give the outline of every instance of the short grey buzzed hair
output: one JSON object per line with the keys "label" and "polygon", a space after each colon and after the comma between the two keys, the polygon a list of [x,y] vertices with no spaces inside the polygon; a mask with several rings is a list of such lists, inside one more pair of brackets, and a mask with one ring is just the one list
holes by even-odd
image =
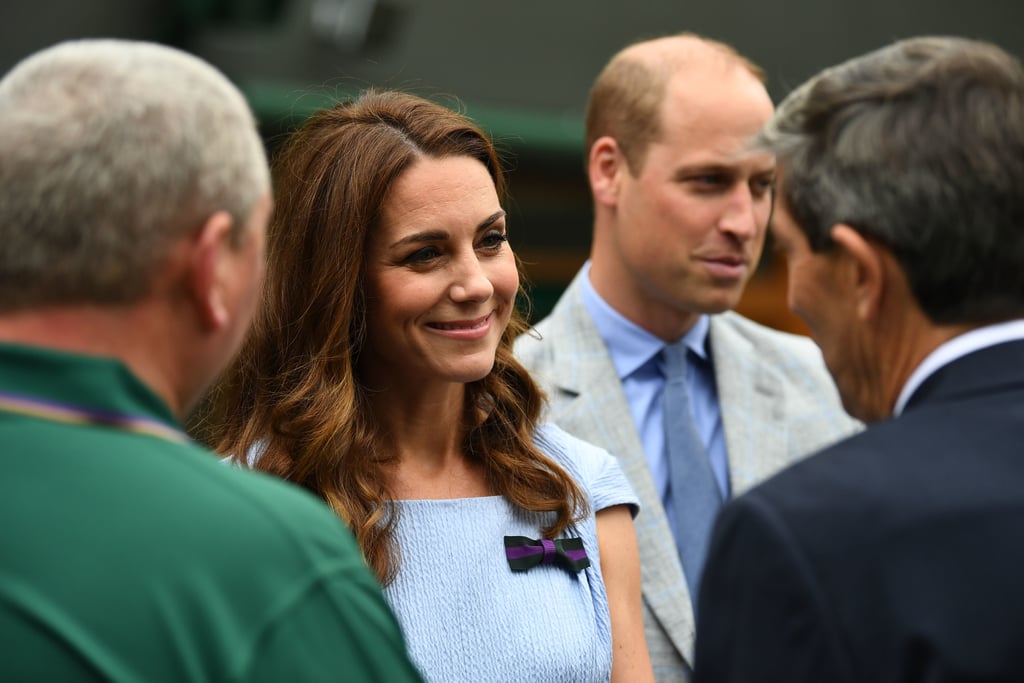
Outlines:
{"label": "short grey buzzed hair", "polygon": [[220,209],[232,214],[239,235],[270,183],[265,152],[251,112],[243,96],[219,71],[200,59],[170,47],[124,40],[79,40],[59,44],[24,59],[0,81],[0,277],[0,312],[67,304],[125,304],[145,295],[151,277],[172,244]]}
{"label": "short grey buzzed hair", "polygon": [[757,145],[776,154],[783,174],[780,198],[817,252],[832,248],[831,227],[843,222],[888,248],[898,260],[923,311],[935,323],[984,323],[1024,316],[1024,70],[1018,60],[993,44],[956,37],[924,37],[903,40],[822,72],[787,97],[760,135]]}

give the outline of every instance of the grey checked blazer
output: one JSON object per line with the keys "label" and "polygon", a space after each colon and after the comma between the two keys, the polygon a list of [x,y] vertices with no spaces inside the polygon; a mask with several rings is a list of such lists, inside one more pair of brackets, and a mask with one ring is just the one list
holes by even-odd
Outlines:
{"label": "grey checked blazer", "polygon": [[[563,294],[550,315],[517,340],[515,350],[520,360],[530,369],[549,397],[547,418],[570,433],[607,449],[618,458],[642,505],[635,522],[640,550],[645,631],[657,681],[687,681],[691,675],[695,622],[690,597],[672,535],[645,458],[627,401],[609,354],[582,300],[579,273]],[[732,312],[711,316],[710,343],[721,409],[733,495],[739,494],[792,462],[857,431],[861,426],[843,411],[835,387],[813,342],[807,338],[772,330]]]}

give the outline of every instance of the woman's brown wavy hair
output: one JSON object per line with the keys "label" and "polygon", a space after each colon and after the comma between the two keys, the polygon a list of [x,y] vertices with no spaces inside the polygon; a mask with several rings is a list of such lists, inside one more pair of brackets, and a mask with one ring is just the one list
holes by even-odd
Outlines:
{"label": "woman's brown wavy hair", "polygon": [[[274,161],[275,204],[269,229],[267,277],[259,311],[242,350],[213,393],[206,428],[219,451],[302,486],[324,499],[351,528],[369,565],[386,586],[398,569],[398,550],[393,539],[396,514],[382,471],[390,457],[385,436],[372,415],[357,364],[365,338],[364,256],[371,231],[376,229],[390,186],[418,158],[464,155],[478,159],[487,167],[503,200],[506,183],[495,148],[484,133],[459,113],[419,97],[401,92],[369,90],[356,99],[317,113],[290,137]],[[554,520],[542,533],[555,537],[587,511],[585,499],[575,481],[533,444],[544,395],[512,353],[512,341],[527,328],[522,314],[516,310],[498,345],[494,367],[486,378],[466,385],[464,452],[481,463],[490,489],[525,510],[554,512]]]}

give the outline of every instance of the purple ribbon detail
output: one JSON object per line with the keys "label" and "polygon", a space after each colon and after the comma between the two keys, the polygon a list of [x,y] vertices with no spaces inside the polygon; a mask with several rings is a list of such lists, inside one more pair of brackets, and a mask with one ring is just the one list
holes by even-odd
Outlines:
{"label": "purple ribbon detail", "polygon": [[553,564],[555,560],[555,542],[549,539],[540,539],[543,549],[543,555],[542,564],[548,565],[549,564]]}
{"label": "purple ribbon detail", "polygon": [[539,565],[556,565],[573,572],[579,572],[591,565],[580,538],[546,539],[537,540],[520,536],[504,536],[504,542],[507,560],[511,569],[518,572],[527,570]]}

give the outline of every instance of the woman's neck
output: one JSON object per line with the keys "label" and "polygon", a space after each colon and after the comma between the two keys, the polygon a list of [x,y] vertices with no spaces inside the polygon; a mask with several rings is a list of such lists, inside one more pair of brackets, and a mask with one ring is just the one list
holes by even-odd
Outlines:
{"label": "woman's neck", "polygon": [[465,384],[447,384],[434,387],[405,387],[401,390],[384,391],[373,394],[371,399],[374,415],[396,457],[385,470],[390,478],[389,487],[396,499],[445,499],[490,495],[480,464],[471,460],[463,447],[465,429],[464,420]]}

